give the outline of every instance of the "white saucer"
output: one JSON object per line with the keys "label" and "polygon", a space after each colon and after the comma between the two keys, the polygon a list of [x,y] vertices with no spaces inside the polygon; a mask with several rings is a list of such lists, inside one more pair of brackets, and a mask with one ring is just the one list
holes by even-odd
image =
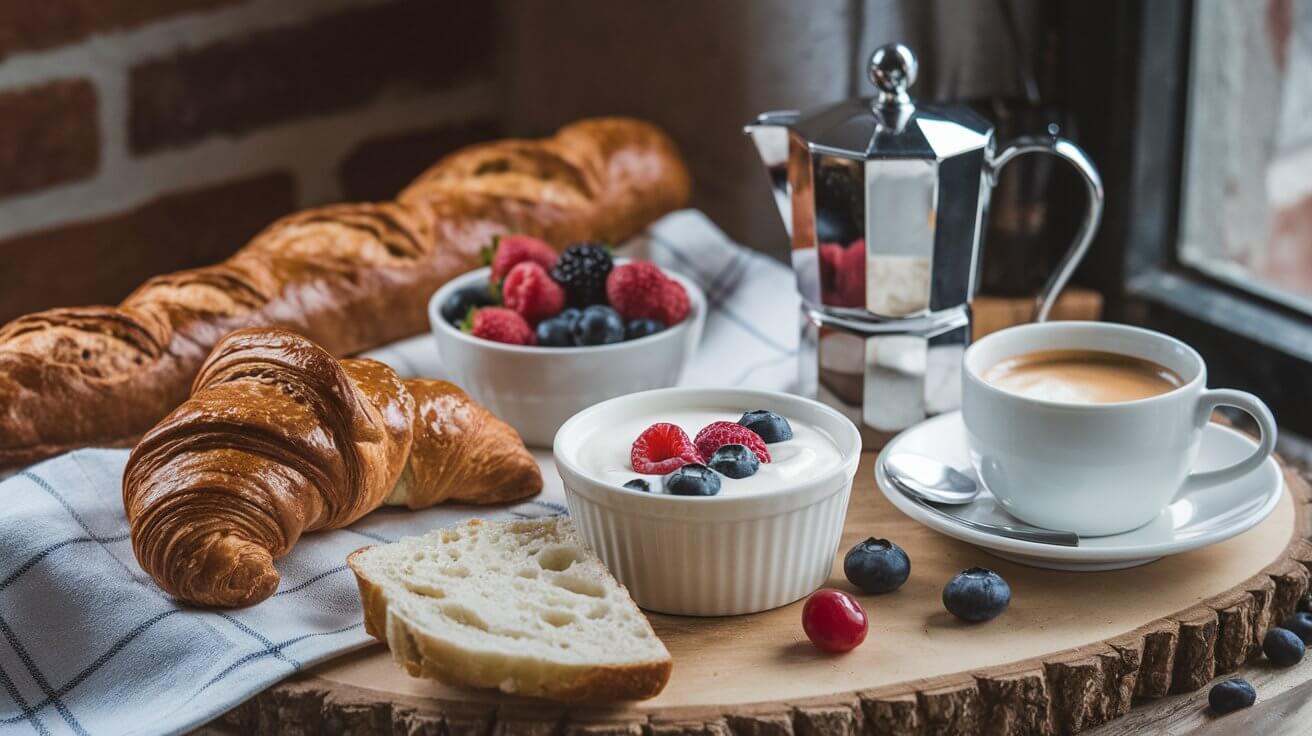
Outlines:
{"label": "white saucer", "polygon": [[[977,532],[926,510],[893,489],[883,471],[883,459],[893,452],[912,452],[948,463],[979,481],[971,466],[964,424],[959,411],[930,419],[898,434],[884,448],[875,464],[876,483],[885,497],[905,515],[943,534],[981,547],[998,557],[1034,567],[1075,571],[1096,571],[1128,568],[1224,541],[1254,527],[1277,508],[1285,483],[1275,458],[1270,458],[1254,472],[1207,493],[1202,502],[1187,498],[1173,503],[1154,521],[1133,531],[1111,536],[1081,538],[1079,547],[1065,547],[1010,539]],[[1211,423],[1204,430],[1196,470],[1216,469],[1241,459],[1253,451],[1257,444],[1243,433]],[[951,511],[964,518],[992,524],[1015,523],[1015,519],[1003,511],[985,488],[975,502]],[[1236,506],[1221,502],[1207,503],[1220,497],[1249,499]]]}

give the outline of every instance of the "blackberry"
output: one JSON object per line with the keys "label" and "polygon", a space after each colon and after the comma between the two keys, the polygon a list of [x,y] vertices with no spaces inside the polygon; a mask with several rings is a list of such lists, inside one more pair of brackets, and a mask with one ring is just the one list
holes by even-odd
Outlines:
{"label": "blackberry", "polygon": [[552,270],[552,276],[565,289],[568,305],[580,308],[596,304],[606,304],[606,280],[613,266],[613,261],[608,248],[601,243],[580,243],[570,247],[561,254]]}

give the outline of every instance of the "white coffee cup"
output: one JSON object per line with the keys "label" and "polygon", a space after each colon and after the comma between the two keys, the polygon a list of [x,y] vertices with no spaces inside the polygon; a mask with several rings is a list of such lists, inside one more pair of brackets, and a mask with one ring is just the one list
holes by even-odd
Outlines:
{"label": "white coffee cup", "polygon": [[[1258,468],[1273,451],[1278,430],[1269,408],[1254,395],[1233,389],[1206,389],[1206,365],[1197,352],[1183,342],[1154,331],[1123,325],[1095,322],[1046,322],[1009,328],[982,338],[964,353],[963,412],[974,467],[988,490],[1009,513],[1030,524],[1095,536],[1123,533],[1151,522],[1169,504],[1192,493],[1229,493],[1225,484]],[[1083,404],[1036,399],[1009,392],[984,380],[985,372],[1000,361],[1038,350],[1099,350],[1152,361],[1175,372],[1184,383],[1168,392],[1135,401]],[[1262,434],[1256,450],[1248,457],[1218,471],[1192,472],[1205,424],[1218,405],[1239,408],[1254,417]]]}

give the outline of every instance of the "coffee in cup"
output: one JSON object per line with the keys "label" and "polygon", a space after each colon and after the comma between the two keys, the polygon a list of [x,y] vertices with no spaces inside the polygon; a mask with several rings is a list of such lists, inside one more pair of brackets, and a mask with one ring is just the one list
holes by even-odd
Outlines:
{"label": "coffee in cup", "polygon": [[[964,355],[962,413],[974,467],[982,483],[1007,512],[1033,525],[1094,536],[1122,533],[1151,522],[1171,503],[1205,491],[1216,502],[1243,504],[1244,485],[1229,483],[1267,463],[1276,439],[1276,425],[1268,408],[1257,397],[1239,390],[1206,388],[1206,363],[1191,347],[1167,335],[1126,325],[1060,321],[1016,326],[986,336],[969,347]],[[1196,466],[1204,426],[1217,406],[1237,407],[1254,417],[1262,436],[1249,456],[1220,458],[1224,468],[1202,470]],[[1208,458],[1208,468],[1219,458]]]}
{"label": "coffee in cup", "polygon": [[1129,355],[1105,351],[1080,349],[1057,349],[1028,352],[1004,359],[985,370],[983,376],[985,381],[1008,392],[1040,400],[1086,404],[1112,403],[1145,399],[1175,390],[1184,384],[1183,378],[1169,368],[1153,361]]}

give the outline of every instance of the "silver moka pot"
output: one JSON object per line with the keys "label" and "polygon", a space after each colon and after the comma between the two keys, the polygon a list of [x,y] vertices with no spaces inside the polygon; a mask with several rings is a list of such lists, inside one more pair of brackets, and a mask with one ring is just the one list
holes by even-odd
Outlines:
{"label": "silver moka pot", "polygon": [[900,43],[877,48],[870,60],[868,73],[877,95],[803,111],[792,110],[765,112],[745,128],[766,167],[778,208],[791,240],[791,258],[803,304],[801,367],[802,388],[850,415],[874,442],[931,416],[959,407],[961,357],[971,333],[970,305],[976,287],[990,193],[999,169],[1021,153],[1046,152],[1068,161],[1086,180],[1090,203],[1074,242],[1036,299],[1035,319],[1042,321],[1090,245],[1101,217],[1103,194],[1100,177],[1085,153],[1071,141],[1055,136],[1026,136],[998,148],[992,125],[964,105],[917,103],[907,94],[918,72],[914,54]]}

